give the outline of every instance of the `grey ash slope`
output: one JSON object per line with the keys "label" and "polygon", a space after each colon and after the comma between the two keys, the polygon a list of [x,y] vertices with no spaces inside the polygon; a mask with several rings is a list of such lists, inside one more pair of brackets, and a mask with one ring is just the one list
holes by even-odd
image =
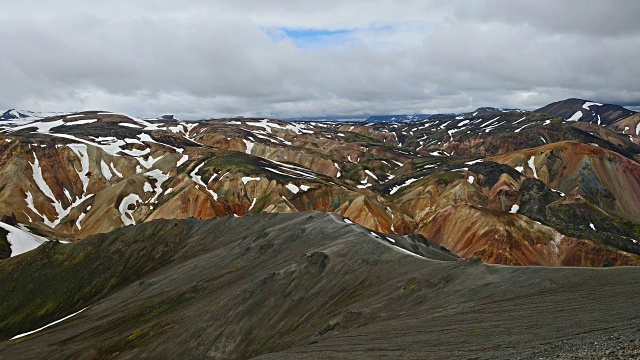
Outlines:
{"label": "grey ash slope", "polygon": [[[264,214],[208,220],[162,220],[124,228],[68,245],[48,244],[26,254],[0,262],[0,303],[0,359],[183,358],[239,359],[262,356],[266,359],[349,358],[509,358],[547,348],[545,344],[564,339],[590,339],[616,333],[629,333],[640,328],[640,317],[635,310],[640,306],[640,268],[590,269],[491,266],[452,257],[447,251],[421,239],[393,237],[396,243],[446,261],[435,261],[399,251],[384,236],[344,221],[339,215],[314,212],[288,214]],[[32,330],[89,306],[85,311],[61,323],[18,340],[7,340],[16,334]]]}

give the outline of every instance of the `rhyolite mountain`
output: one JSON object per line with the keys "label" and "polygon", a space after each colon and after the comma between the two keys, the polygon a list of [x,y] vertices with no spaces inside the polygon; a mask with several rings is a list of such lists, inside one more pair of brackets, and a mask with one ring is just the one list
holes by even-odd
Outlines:
{"label": "rhyolite mountain", "polygon": [[640,355],[640,317],[636,311],[640,305],[640,267],[620,267],[604,269],[495,266],[481,263],[478,259],[462,260],[419,235],[399,236],[373,232],[334,213],[300,212],[289,214],[262,213],[238,217],[228,216],[210,220],[155,220],[91,236],[71,244],[49,242],[25,254],[0,261],[0,359],[333,359],[401,358],[406,359],[521,359],[580,358],[633,359]]}
{"label": "rhyolite mountain", "polygon": [[[42,244],[44,238],[71,243],[126,226],[161,219],[211,218],[258,213],[289,213],[313,210],[337,213],[376,232],[400,235],[419,234],[464,258],[479,256],[484,262],[509,265],[589,266],[640,265],[640,155],[638,117],[632,112],[571,98],[563,105],[567,112],[555,112],[557,103],[534,112],[485,108],[469,113],[436,115],[409,121],[357,122],[301,122],[243,118],[184,121],[172,118],[146,120],[100,110],[66,114],[44,114],[0,123],[0,216],[13,219],[0,234],[0,246],[9,242],[12,256]],[[588,112],[602,121],[586,118]],[[573,118],[580,109],[581,119]]]}

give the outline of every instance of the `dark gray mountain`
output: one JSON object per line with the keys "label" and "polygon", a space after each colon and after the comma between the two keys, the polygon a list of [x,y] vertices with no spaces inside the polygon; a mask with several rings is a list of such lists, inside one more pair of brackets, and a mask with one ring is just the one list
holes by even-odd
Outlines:
{"label": "dark gray mountain", "polygon": [[633,115],[635,112],[618,105],[608,104],[602,104],[586,100],[574,98],[568,99],[552,103],[534,111],[535,112],[553,115],[569,120],[593,123],[600,125],[606,126]]}
{"label": "dark gray mountain", "polygon": [[31,117],[32,115],[26,112],[21,112],[14,109],[9,109],[0,115],[0,121],[5,120],[17,120]]}
{"label": "dark gray mountain", "polygon": [[[486,265],[476,260],[459,260],[444,249],[420,237],[388,237],[351,223],[338,215],[313,212],[289,214],[262,214],[206,220],[162,220],[118,229],[112,233],[93,236],[74,244],[47,244],[23,255],[0,261],[0,338],[0,359],[136,359],[141,358],[280,359],[465,358],[488,359],[540,358],[585,352],[594,357],[609,350],[609,357],[629,358],[640,351],[638,341],[640,294],[640,268],[585,269],[569,268],[512,267]],[[35,333],[13,340],[9,339],[75,313],[73,317]],[[592,341],[599,341],[599,349],[591,351]],[[426,255],[420,257],[397,246]]]}

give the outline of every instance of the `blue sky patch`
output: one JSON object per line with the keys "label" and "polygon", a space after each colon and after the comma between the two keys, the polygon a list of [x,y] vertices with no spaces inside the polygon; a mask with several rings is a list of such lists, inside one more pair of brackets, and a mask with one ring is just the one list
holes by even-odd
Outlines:
{"label": "blue sky patch", "polygon": [[280,29],[267,31],[267,34],[275,40],[280,40],[284,38],[290,39],[299,48],[323,47],[330,46],[343,45],[349,41],[349,37],[354,33],[354,30],[346,29],[331,30],[321,29],[280,28]]}

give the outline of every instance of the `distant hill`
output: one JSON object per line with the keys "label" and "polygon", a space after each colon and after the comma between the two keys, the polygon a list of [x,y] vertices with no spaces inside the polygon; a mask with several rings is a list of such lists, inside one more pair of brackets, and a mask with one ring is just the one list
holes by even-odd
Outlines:
{"label": "distant hill", "polygon": [[417,114],[413,115],[399,114],[394,115],[377,115],[371,116],[365,120],[368,122],[388,122],[399,121],[397,122],[406,121],[419,121],[428,119],[432,114]]}
{"label": "distant hill", "polygon": [[568,99],[552,103],[536,110],[534,112],[547,114],[557,116],[570,121],[577,121],[593,123],[600,125],[606,126],[633,115],[635,112],[618,105],[608,104],[603,104],[586,100],[574,98]]}
{"label": "distant hill", "polygon": [[53,116],[61,115],[62,113],[47,112],[47,113],[23,110],[9,109],[0,115],[0,121],[11,122],[15,122],[35,120]]}
{"label": "distant hill", "polygon": [[5,120],[3,121],[10,120],[16,120],[28,118],[33,117],[33,113],[31,112],[22,111],[18,111],[14,109],[9,109],[0,115],[0,121]]}

